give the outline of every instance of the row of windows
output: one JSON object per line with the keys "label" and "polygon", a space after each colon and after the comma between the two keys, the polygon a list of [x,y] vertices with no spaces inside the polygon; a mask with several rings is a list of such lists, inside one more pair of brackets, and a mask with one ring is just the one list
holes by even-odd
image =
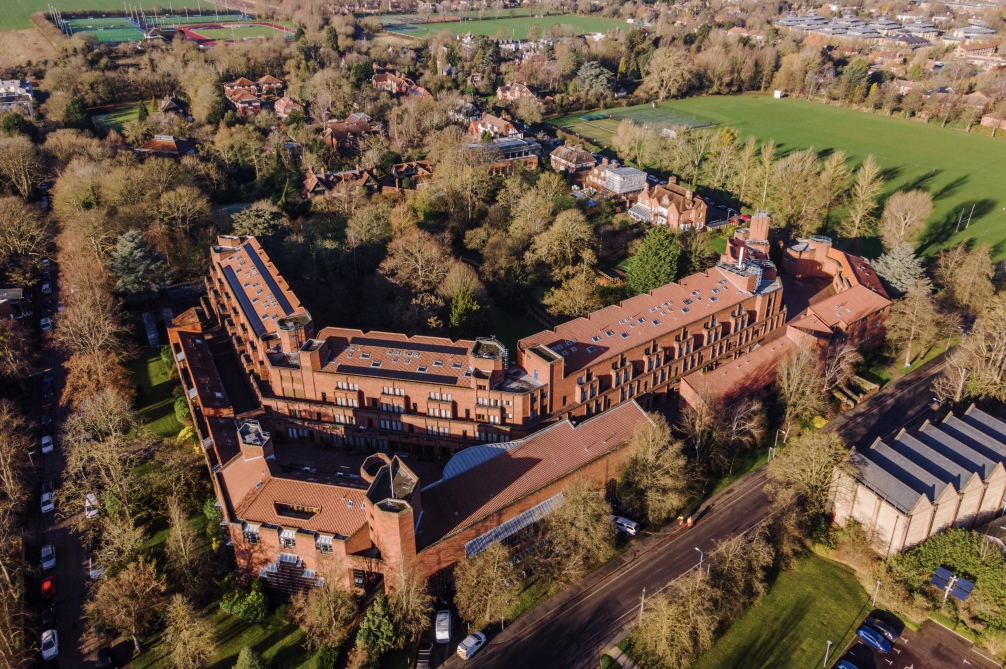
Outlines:
{"label": "row of windows", "polygon": [[404,413],[405,406],[400,404],[395,404],[382,402],[381,407],[382,411],[396,413]]}
{"label": "row of windows", "polygon": [[337,381],[337,388],[341,390],[345,390],[358,391],[360,387],[355,383],[350,383],[342,381]]}
{"label": "row of windows", "polygon": [[[334,399],[337,406],[352,407],[358,407],[359,403],[357,399],[354,398],[338,397]],[[323,396],[323,401],[325,399]]]}
{"label": "row of windows", "polygon": [[404,388],[383,387],[383,394],[390,395],[400,396],[404,397],[406,393]]}

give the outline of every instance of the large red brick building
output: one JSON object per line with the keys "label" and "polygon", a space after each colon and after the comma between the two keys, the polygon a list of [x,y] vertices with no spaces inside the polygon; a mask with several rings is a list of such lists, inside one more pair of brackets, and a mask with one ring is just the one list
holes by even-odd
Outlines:
{"label": "large red brick building", "polygon": [[[781,282],[770,260],[726,263],[519,341],[514,356],[493,337],[463,340],[328,327],[320,330],[254,237],[221,236],[210,251],[211,265],[204,304],[173,319],[169,339],[240,566],[286,590],[307,587],[323,576],[361,585],[379,573],[393,587],[405,561],[441,583],[457,560],[536,522],[561,501],[560,490],[571,475],[586,475],[603,485],[615,479],[633,429],[650,407],[676,401],[683,376],[727,368],[785,332],[787,312]],[[299,448],[370,451],[359,473],[291,466],[284,452]],[[451,457],[440,480],[421,480],[405,458],[424,460]]]}

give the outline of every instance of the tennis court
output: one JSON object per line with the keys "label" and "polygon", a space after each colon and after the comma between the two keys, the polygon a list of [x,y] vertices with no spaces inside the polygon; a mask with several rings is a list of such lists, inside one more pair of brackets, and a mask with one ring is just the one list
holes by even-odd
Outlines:
{"label": "tennis court", "polygon": [[185,34],[198,41],[214,42],[219,41],[239,41],[248,39],[267,38],[282,36],[286,39],[292,39],[294,34],[292,26],[276,23],[238,23],[234,24],[214,24],[210,26],[189,28],[184,29]]}
{"label": "tennis court", "polygon": [[225,14],[217,15],[205,12],[201,15],[194,13],[189,16],[179,16],[175,15],[161,16],[146,16],[146,22],[151,25],[166,26],[189,25],[204,25],[210,22],[223,22],[230,23],[249,19],[239,14]]}
{"label": "tennis court", "polygon": [[89,33],[94,35],[98,43],[114,43],[132,41],[140,41],[144,38],[144,34],[134,23],[124,18],[85,18],[81,19],[72,19],[65,21],[69,34],[73,35],[83,33]]}

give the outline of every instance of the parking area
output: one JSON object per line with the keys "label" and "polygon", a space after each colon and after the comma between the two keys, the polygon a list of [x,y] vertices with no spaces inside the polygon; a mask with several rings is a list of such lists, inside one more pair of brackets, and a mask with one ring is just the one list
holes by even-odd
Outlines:
{"label": "parking area", "polygon": [[890,653],[884,654],[870,648],[857,638],[840,658],[851,663],[858,669],[947,669],[951,668],[972,669],[1000,669],[1002,665],[977,651],[970,640],[931,620],[927,620],[917,632],[905,628],[900,630],[900,635]]}

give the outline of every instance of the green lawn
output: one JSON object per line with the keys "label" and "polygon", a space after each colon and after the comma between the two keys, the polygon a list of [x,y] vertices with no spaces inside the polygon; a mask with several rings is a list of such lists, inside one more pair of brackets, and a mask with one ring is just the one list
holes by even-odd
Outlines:
{"label": "green lawn", "polygon": [[[37,12],[48,12],[48,7],[52,6],[64,12],[93,11],[98,15],[106,13],[116,17],[122,16],[124,10],[121,2],[114,0],[0,0],[0,31],[30,29],[34,27],[30,20],[30,14]],[[204,12],[213,10],[213,5],[203,0],[173,0],[170,5],[177,11],[187,9],[196,10],[200,5]],[[144,9],[150,12],[151,4]]]}
{"label": "green lawn", "polygon": [[579,34],[594,32],[606,33],[614,28],[627,29],[627,24],[623,21],[585,16],[561,15],[544,17],[492,18],[488,11],[485,18],[459,22],[420,24],[400,24],[388,27],[389,31],[420,37],[445,30],[449,30],[457,34],[465,34],[469,32],[476,36],[491,36],[502,29],[510,33],[513,38],[526,39],[530,25],[539,25],[546,36],[550,27],[557,24],[573,25]]}
{"label": "green lawn", "polygon": [[[313,656],[303,645],[303,631],[281,618],[278,612],[274,612],[261,623],[249,625],[219,609],[219,602],[215,601],[204,609],[204,616],[214,627],[217,652],[207,665],[211,669],[225,669],[233,666],[242,648],[249,645],[264,658],[271,669],[315,669]],[[165,648],[157,642],[130,663],[133,669],[169,669],[171,665]]]}
{"label": "green lawn", "polygon": [[[123,125],[128,122],[138,120],[139,102],[132,102],[119,105],[117,105],[114,111],[103,114],[97,114],[92,117],[95,125],[106,132],[113,129],[117,131],[121,131]],[[151,102],[146,103],[149,112],[154,113],[158,108]]]}
{"label": "green lawn", "polygon": [[159,351],[146,351],[142,355],[131,363],[129,367],[134,381],[137,387],[136,412],[141,421],[157,436],[164,438],[177,436],[182,427],[175,415],[173,390],[179,381],[171,378],[165,364],[161,359]]}
{"label": "green lawn", "polygon": [[870,611],[870,599],[850,569],[814,554],[808,554],[800,559],[796,570],[781,573],[769,591],[759,603],[747,610],[735,624],[696,663],[694,669],[805,669],[822,666],[827,640],[833,641],[831,660],[837,659],[839,653],[851,639],[858,625]]}
{"label": "green lawn", "polygon": [[240,40],[248,38],[283,36],[287,38],[292,38],[293,34],[267,26],[257,25],[245,25],[240,26],[220,28],[202,29],[194,30],[193,32],[210,40],[228,40],[232,39]]}
{"label": "green lawn", "polygon": [[[1003,166],[1006,161],[1006,143],[983,135],[877,114],[871,114],[807,101],[788,99],[777,100],[765,95],[693,97],[657,104],[673,113],[699,115],[740,130],[742,136],[753,135],[760,140],[774,139],[782,152],[811,147],[821,151],[844,150],[856,164],[872,153],[887,172],[889,194],[898,188],[921,188],[933,195],[935,207],[927,228],[920,237],[920,250],[928,255],[943,247],[971,238],[977,243],[993,243],[995,260],[1006,258],[1006,192],[1002,187]],[[574,124],[572,128],[592,141],[610,145],[610,135],[579,122],[578,115],[550,121],[554,125]],[[965,222],[973,205],[975,210],[969,228],[954,232],[963,209]]]}

